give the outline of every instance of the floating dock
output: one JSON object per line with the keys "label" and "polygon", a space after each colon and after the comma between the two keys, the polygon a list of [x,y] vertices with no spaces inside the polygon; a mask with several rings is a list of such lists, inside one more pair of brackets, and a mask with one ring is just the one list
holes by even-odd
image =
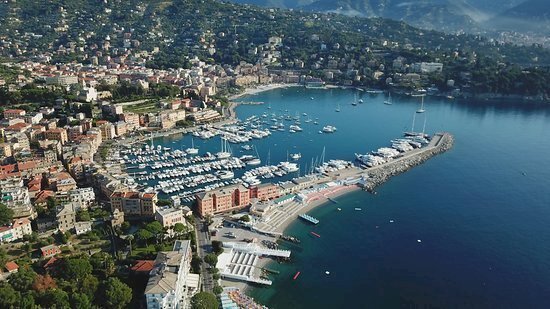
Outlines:
{"label": "floating dock", "polygon": [[320,221],[317,219],[313,217],[306,214],[302,214],[298,216],[303,219],[304,219],[304,220],[314,224],[318,224]]}

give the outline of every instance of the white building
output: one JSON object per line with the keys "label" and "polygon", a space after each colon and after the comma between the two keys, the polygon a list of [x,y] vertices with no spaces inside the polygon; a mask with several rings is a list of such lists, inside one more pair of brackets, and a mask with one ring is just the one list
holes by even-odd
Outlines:
{"label": "white building", "polygon": [[189,273],[190,265],[192,254],[189,240],[177,240],[174,245],[173,251],[159,252],[154,263],[154,267],[151,271],[149,280],[144,293],[146,298],[147,309],[172,309],[187,308],[189,305],[189,300],[196,291],[198,287],[198,275]]}
{"label": "white building", "polygon": [[21,218],[19,219],[15,219],[10,226],[0,227],[0,243],[11,242],[17,240],[22,239],[24,235],[28,235],[32,234],[31,221],[25,218]]}
{"label": "white building", "polygon": [[92,231],[92,222],[88,221],[84,222],[76,222],[74,226],[76,234],[77,235],[85,234],[86,233]]}
{"label": "white building", "polygon": [[80,91],[78,98],[79,100],[87,102],[97,101],[98,97],[98,93],[96,89],[92,87],[88,87],[90,88],[85,88]]}
{"label": "white building", "polygon": [[28,189],[24,184],[22,178],[11,178],[0,180],[0,196],[2,203],[14,211],[14,216],[17,217],[31,216],[34,214],[30,200]]}
{"label": "white building", "polygon": [[411,67],[414,72],[419,73],[425,73],[442,72],[443,68],[443,64],[441,63],[430,62],[430,63],[426,62],[422,62],[420,63],[413,63]]}
{"label": "white building", "polygon": [[87,209],[95,200],[95,194],[93,190],[93,188],[89,187],[87,188],[79,188],[71,190],[69,192],[70,201],[74,203],[76,203],[80,205],[80,209]]}
{"label": "white building", "polygon": [[155,214],[155,220],[161,223],[163,227],[171,227],[175,225],[176,223],[180,223],[184,224],[186,223],[181,209],[177,209],[167,206],[169,207],[158,208]]}

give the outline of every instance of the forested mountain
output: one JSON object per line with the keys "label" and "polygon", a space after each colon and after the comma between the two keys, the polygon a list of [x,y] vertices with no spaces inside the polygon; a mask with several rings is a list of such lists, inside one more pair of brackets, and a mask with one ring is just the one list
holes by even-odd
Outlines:
{"label": "forested mountain", "polygon": [[[290,59],[303,58],[317,51],[320,43],[330,46],[337,43],[348,48],[337,50],[338,54],[358,53],[367,48],[371,49],[381,47],[385,42],[392,41],[401,46],[443,53],[456,51],[473,52],[506,61],[525,64],[536,58],[539,63],[550,63],[548,50],[515,47],[509,44],[500,46],[480,37],[465,35],[445,35],[439,32],[419,30],[404,23],[381,19],[368,19],[356,17],[347,17],[339,14],[319,15],[300,11],[270,10],[210,0],[145,1],[141,0],[106,0],[99,5],[95,0],[54,0],[46,2],[37,2],[30,0],[0,2],[0,37],[10,38],[16,41],[23,40],[30,54],[47,50],[56,51],[58,47],[67,45],[86,46],[101,45],[109,37],[112,46],[121,46],[123,38],[119,34],[131,31],[131,39],[137,39],[143,49],[159,47],[161,51],[159,58],[164,54],[168,65],[176,66],[184,63],[186,57],[196,55],[224,63],[234,63],[248,58],[247,51],[250,45],[265,43],[268,36],[277,35],[284,37],[286,49],[283,54]],[[208,52],[212,47],[217,51],[211,56]],[[313,34],[318,35],[318,39],[312,39]]]}
{"label": "forested mountain", "polygon": [[546,0],[529,0],[527,1],[507,10],[487,21],[487,24],[497,29],[502,29],[516,31],[544,32],[548,35],[550,32],[550,1]]}
{"label": "forested mountain", "polygon": [[405,0],[304,0],[300,1],[278,0],[231,0],[240,3],[245,3],[269,7],[294,8],[320,12],[334,12],[347,15],[369,17],[381,17],[404,21],[412,25],[428,29],[435,29],[447,31],[476,31],[481,30],[480,23],[497,15],[519,4],[525,0],[417,0],[413,1]]}

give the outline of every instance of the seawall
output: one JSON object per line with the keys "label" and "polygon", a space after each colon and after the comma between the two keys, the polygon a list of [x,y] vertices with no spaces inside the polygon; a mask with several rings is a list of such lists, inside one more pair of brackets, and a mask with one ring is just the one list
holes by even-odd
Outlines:
{"label": "seawall", "polygon": [[434,156],[443,153],[452,148],[454,141],[454,137],[448,133],[437,133],[433,138],[429,145],[425,147],[412,152],[405,156],[385,164],[368,169],[362,174],[368,176],[367,180],[364,184],[363,188],[367,191],[374,193],[376,187],[384,183],[392,177],[405,172],[414,167],[423,163]]}

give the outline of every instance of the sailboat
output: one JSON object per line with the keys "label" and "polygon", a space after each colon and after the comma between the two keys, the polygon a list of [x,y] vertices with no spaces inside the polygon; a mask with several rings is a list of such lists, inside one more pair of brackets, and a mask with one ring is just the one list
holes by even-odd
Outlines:
{"label": "sailboat", "polygon": [[226,137],[221,137],[221,151],[217,153],[216,152],[216,157],[219,159],[227,158],[231,156],[231,154],[228,150],[227,141],[225,138]]}
{"label": "sailboat", "polygon": [[357,94],[355,94],[355,98],[353,102],[351,103],[353,106],[357,106]]}
{"label": "sailboat", "polygon": [[271,109],[271,102],[269,102],[268,109]]}
{"label": "sailboat", "polygon": [[424,96],[420,97],[422,98],[420,110],[419,108],[416,112],[417,113],[423,113],[425,112],[424,105]]}
{"label": "sailboat", "polygon": [[187,154],[198,154],[199,151],[200,150],[194,147],[194,142],[192,137],[192,146],[191,148],[187,148],[186,151]]}
{"label": "sailboat", "polygon": [[407,132],[404,132],[405,137],[406,136],[415,137],[417,136],[422,137],[426,137],[427,135],[426,133],[425,135],[425,130],[427,118],[428,117],[424,116],[424,121],[423,128],[422,132],[415,132],[414,129],[415,125],[416,113],[414,113],[413,116],[413,120],[412,124],[411,131]]}
{"label": "sailboat", "polygon": [[340,106],[338,102],[338,105],[336,109],[335,110],[336,112],[340,112]]}
{"label": "sailboat", "polygon": [[393,104],[392,101],[391,96],[391,92],[389,92],[389,94],[388,99],[384,101],[384,104],[390,105]]}
{"label": "sailboat", "polygon": [[256,158],[253,159],[246,162],[247,165],[260,165],[261,163],[261,158],[260,160],[259,155],[256,147],[254,145],[254,147],[256,154]]}

